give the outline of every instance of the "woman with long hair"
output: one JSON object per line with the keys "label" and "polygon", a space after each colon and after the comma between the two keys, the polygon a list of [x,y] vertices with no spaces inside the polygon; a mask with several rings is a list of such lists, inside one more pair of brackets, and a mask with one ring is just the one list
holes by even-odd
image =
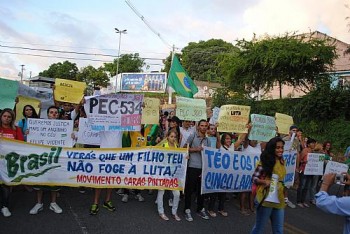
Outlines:
{"label": "woman with long hair", "polygon": [[[15,115],[14,111],[8,108],[5,108],[0,114],[0,137],[12,139],[19,140],[23,141],[24,140],[22,132],[20,128],[15,126]],[[1,213],[6,217],[12,216],[11,215],[11,213],[8,208],[9,206],[10,189],[8,185],[2,184],[1,186],[1,190],[0,194],[1,198]]]}
{"label": "woman with long hair", "polygon": [[26,136],[28,133],[27,128],[28,130],[28,118],[39,118],[39,117],[34,107],[30,105],[26,105],[23,107],[23,111],[22,113],[24,118],[20,120],[19,121],[17,125],[21,130],[23,135],[26,140]]}
{"label": "woman with long hair", "polygon": [[[275,233],[283,233],[284,213],[285,204],[284,193],[284,186],[283,181],[286,174],[286,169],[283,157],[284,146],[285,142],[279,137],[274,137],[266,145],[265,150],[261,153],[260,160],[256,168],[252,178],[253,182],[256,186],[256,201],[258,204],[256,212],[256,221],[251,233],[253,234],[264,233],[264,229],[269,220],[271,220],[272,232]],[[278,201],[270,202],[272,201],[264,201],[268,195],[271,182],[273,176],[278,175],[277,190],[277,195]]]}

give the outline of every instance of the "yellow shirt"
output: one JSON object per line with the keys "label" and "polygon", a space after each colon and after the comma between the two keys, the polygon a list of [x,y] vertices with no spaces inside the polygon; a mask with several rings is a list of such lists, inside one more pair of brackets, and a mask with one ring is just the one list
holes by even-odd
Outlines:
{"label": "yellow shirt", "polygon": [[[261,206],[267,207],[280,209],[285,208],[286,205],[284,199],[284,186],[282,182],[283,181],[286,174],[286,169],[285,165],[280,162],[280,160],[276,160],[276,162],[272,172],[273,174],[277,174],[279,179],[278,180],[279,182],[277,183],[278,197],[280,203],[275,203],[264,201]],[[259,185],[258,184],[256,197],[258,202],[260,203],[264,197],[266,197],[269,191],[262,186],[263,185]],[[260,163],[259,161],[258,166],[261,165],[261,161]]]}

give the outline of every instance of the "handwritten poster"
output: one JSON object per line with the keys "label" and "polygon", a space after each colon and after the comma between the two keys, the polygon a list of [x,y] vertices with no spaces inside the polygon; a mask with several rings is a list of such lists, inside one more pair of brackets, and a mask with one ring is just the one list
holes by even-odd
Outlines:
{"label": "handwritten poster", "polygon": [[86,118],[79,118],[79,129],[77,137],[77,143],[83,144],[96,145],[100,145],[101,140],[100,137],[100,131],[93,131],[91,127],[91,122]]}
{"label": "handwritten poster", "polygon": [[202,119],[207,119],[206,107],[206,103],[204,99],[195,99],[176,96],[176,114],[179,119],[184,120],[195,121],[199,121]]}
{"label": "handwritten poster", "polygon": [[292,124],[293,126],[293,117],[285,114],[277,113],[275,115],[276,121],[276,125],[278,129],[278,132],[284,134],[289,134],[289,129]]}
{"label": "handwritten poster", "polygon": [[212,116],[209,121],[209,124],[215,125],[218,121],[220,109],[221,108],[215,107],[212,109]]}
{"label": "handwritten poster", "polygon": [[308,153],[307,157],[307,161],[304,172],[305,175],[323,175],[323,171],[324,159],[325,155],[324,154],[314,153]]}
{"label": "handwritten poster", "polygon": [[145,106],[142,111],[142,116],[141,123],[144,124],[159,124],[159,116],[160,100],[157,98],[150,98],[146,97],[145,96],[144,101]]}
{"label": "handwritten poster", "polygon": [[249,119],[250,110],[250,106],[236,105],[223,105],[220,109],[219,117],[218,122],[218,131],[221,132],[228,132],[243,133],[247,133],[248,131],[247,126]]}
{"label": "handwritten poster", "polygon": [[84,91],[86,87],[86,83],[85,82],[81,82],[63,79],[60,79],[56,78],[55,81],[55,88],[54,97],[56,101],[62,102],[66,102],[70,103],[79,104],[82,99],[84,95]]}
{"label": "handwritten poster", "polygon": [[251,140],[255,140],[260,141],[267,142],[272,138],[276,136],[276,127],[275,118],[270,116],[256,114],[252,114],[251,117],[251,121],[252,127],[250,131],[249,138]]}

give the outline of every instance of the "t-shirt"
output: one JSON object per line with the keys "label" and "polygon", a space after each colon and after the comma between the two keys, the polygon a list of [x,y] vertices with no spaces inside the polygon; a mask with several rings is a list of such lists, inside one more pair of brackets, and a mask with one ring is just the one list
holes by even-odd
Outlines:
{"label": "t-shirt", "polygon": [[101,131],[100,134],[100,148],[122,148],[122,136],[123,132],[119,131]]}
{"label": "t-shirt", "polygon": [[[202,146],[209,146],[210,144],[210,143],[207,137],[201,137],[195,132],[188,137],[187,143],[189,146],[189,148],[193,148]],[[192,168],[196,168],[201,169],[202,167],[202,157],[201,152],[192,152],[191,154],[190,152],[188,166]]]}
{"label": "t-shirt", "polygon": [[23,141],[24,141],[24,138],[22,132],[20,128],[16,126],[15,129],[10,128],[6,128],[0,127],[0,132],[1,132],[3,137],[5,138],[18,140]]}
{"label": "t-shirt", "polygon": [[350,145],[346,150],[346,151],[344,155],[345,158],[350,158]]}

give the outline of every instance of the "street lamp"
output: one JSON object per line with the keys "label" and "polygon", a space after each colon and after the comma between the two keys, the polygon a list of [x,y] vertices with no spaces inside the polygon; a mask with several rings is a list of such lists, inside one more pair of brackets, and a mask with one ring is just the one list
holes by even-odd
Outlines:
{"label": "street lamp", "polygon": [[120,30],[117,28],[115,28],[115,32],[119,34],[119,41],[118,56],[117,61],[116,76],[116,89],[117,87],[117,81],[119,69],[119,65],[120,53],[121,40],[121,36],[122,34],[126,34],[127,32],[127,30],[126,29],[122,30]]}

